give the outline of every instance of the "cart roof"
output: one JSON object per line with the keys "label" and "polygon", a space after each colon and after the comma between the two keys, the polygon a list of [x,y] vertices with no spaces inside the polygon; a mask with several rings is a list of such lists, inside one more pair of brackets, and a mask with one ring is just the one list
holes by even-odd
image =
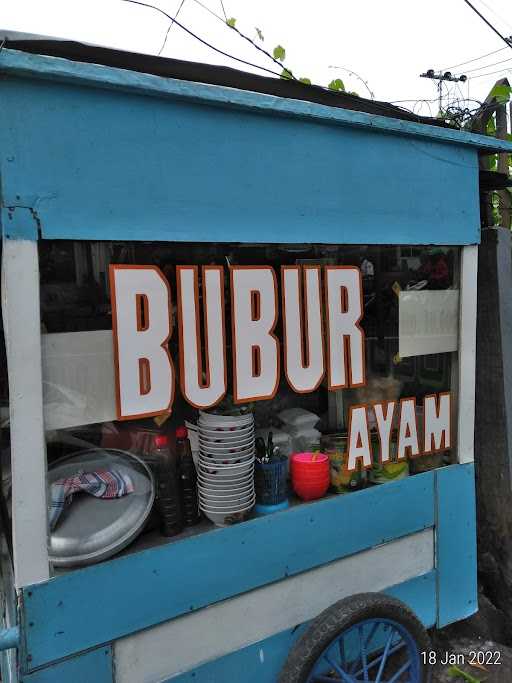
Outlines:
{"label": "cart roof", "polygon": [[318,86],[310,86],[297,81],[262,76],[227,67],[165,58],[157,56],[123,51],[77,42],[13,32],[0,31],[0,36],[5,40],[0,56],[0,72],[39,78],[94,83],[102,87],[143,90],[152,94],[204,101],[220,105],[261,110],[268,114],[284,115],[392,132],[396,134],[426,138],[475,147],[483,152],[512,151],[512,142],[458,130],[437,119],[420,116],[389,103],[376,101],[342,92],[334,92]]}

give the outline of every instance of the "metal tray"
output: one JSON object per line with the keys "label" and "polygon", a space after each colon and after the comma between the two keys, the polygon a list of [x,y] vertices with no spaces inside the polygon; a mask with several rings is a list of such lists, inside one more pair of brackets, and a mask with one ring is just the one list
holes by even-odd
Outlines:
{"label": "metal tray", "polygon": [[155,487],[151,471],[143,461],[131,453],[115,449],[95,448],[76,452],[53,463],[48,472],[48,485],[59,479],[75,475],[80,470],[89,471],[99,468],[113,467],[130,475],[134,486],[134,492],[123,497],[115,499],[100,499],[86,493],[75,494],[73,501],[62,513],[57,526],[50,536],[49,552],[50,560],[54,566],[61,567],[85,566],[108,558],[122,550],[140,533],[151,510],[155,496]]}

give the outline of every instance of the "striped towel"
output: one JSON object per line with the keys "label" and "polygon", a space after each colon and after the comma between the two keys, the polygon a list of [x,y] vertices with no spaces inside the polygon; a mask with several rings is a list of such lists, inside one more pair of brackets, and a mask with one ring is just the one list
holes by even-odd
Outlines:
{"label": "striped towel", "polygon": [[133,483],[129,475],[114,469],[103,469],[90,472],[79,471],[75,476],[56,481],[51,486],[50,528],[54,530],[62,512],[71,503],[74,494],[81,491],[88,493],[98,498],[111,499],[122,497],[134,491]]}

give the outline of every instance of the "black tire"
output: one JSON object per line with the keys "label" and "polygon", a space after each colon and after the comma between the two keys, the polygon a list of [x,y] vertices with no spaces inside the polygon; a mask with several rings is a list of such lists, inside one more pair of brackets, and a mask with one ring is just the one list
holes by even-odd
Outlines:
{"label": "black tire", "polygon": [[[361,621],[374,618],[385,618],[393,620],[405,627],[416,642],[419,652],[429,652],[431,645],[429,637],[424,627],[408,606],[396,599],[380,593],[362,593],[340,600],[322,612],[311,624],[308,630],[299,638],[290,651],[279,678],[279,683],[306,683],[315,663],[330,643],[344,631]],[[421,683],[428,683],[430,679],[430,667],[421,662]]]}

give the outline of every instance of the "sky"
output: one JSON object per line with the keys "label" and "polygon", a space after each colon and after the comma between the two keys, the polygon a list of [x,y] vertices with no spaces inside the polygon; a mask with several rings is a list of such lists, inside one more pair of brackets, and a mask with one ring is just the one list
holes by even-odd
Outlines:
{"label": "sky", "polygon": [[[430,68],[468,74],[468,82],[448,85],[443,90],[443,104],[462,98],[484,99],[498,78],[509,75],[512,83],[512,50],[461,0],[316,0],[310,3],[293,0],[176,0],[140,0],[152,4],[173,17],[180,8],[177,20],[199,37],[232,56],[279,73],[279,67],[226,25],[225,18],[235,18],[237,28],[271,53],[276,44],[286,49],[285,63],[298,77],[308,77],[315,83],[326,85],[333,79],[341,77],[347,90],[382,100],[396,102],[418,113],[437,115],[437,92],[435,83],[419,75]],[[171,20],[153,9],[120,0],[2,0],[0,8],[0,30],[17,31],[47,35],[151,54],[182,59],[227,65],[262,74],[267,73],[218,54],[174,23],[162,48]],[[504,36],[512,36],[512,2],[508,0],[471,0]],[[257,38],[256,27],[263,33],[264,43]],[[486,58],[474,59],[498,50]],[[477,102],[469,102],[470,108],[477,107]]]}

